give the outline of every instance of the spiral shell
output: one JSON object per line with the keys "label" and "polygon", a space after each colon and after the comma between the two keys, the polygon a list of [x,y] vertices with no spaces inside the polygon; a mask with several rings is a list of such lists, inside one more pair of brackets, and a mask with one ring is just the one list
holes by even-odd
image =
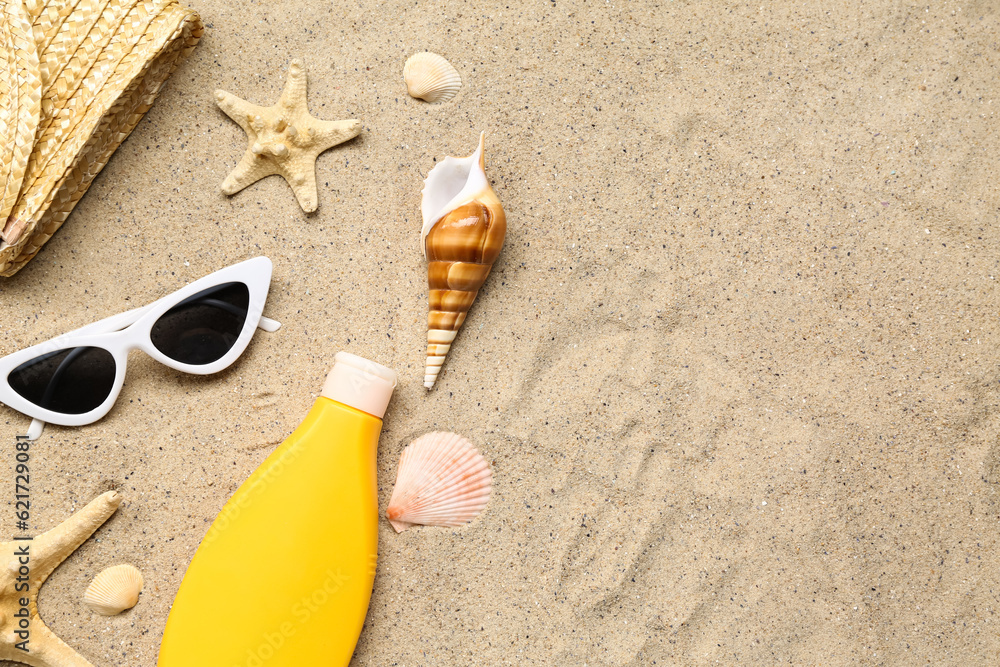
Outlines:
{"label": "spiral shell", "polygon": [[403,74],[407,87],[408,93],[415,98],[419,98],[432,103],[442,103],[454,98],[461,86],[462,82],[461,77],[456,69],[442,56],[428,52],[421,52],[410,57],[404,65]]}
{"label": "spiral shell", "polygon": [[418,438],[408,445],[401,454],[395,486],[387,510],[387,517],[396,531],[401,532],[414,525],[454,527],[462,525],[474,519],[487,505],[492,489],[492,473],[486,460],[467,439],[454,433],[432,432]]}
{"label": "spiral shell", "polygon": [[133,607],[137,603],[139,595],[143,587],[143,578],[138,569],[131,565],[124,564],[107,568],[95,576],[83,596],[83,601],[96,613],[106,616],[113,616]]}
{"label": "spiral shell", "polygon": [[426,179],[422,202],[423,219],[422,244],[428,263],[429,303],[427,349],[424,385],[428,389],[433,388],[452,344],[503,245],[506,229],[506,220],[503,208],[489,184],[484,171],[484,134],[482,132],[478,149],[466,158],[447,157],[432,170]]}

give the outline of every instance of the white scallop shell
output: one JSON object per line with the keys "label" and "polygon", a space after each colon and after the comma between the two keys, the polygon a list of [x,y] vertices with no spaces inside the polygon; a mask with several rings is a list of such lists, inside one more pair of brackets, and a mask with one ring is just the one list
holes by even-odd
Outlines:
{"label": "white scallop shell", "polygon": [[415,98],[421,98],[428,102],[437,103],[445,102],[453,98],[458,93],[462,82],[460,74],[446,59],[439,55],[428,52],[421,52],[410,57],[405,63],[403,73],[409,94]]}
{"label": "white scallop shell", "polygon": [[398,533],[416,524],[451,527],[463,525],[475,518],[487,505],[492,488],[492,473],[486,460],[467,439],[454,433],[432,432],[414,440],[402,451],[395,486],[387,510],[388,519]]}
{"label": "white scallop shell", "polygon": [[83,600],[94,612],[106,616],[113,616],[133,607],[137,603],[139,595],[143,587],[143,579],[139,570],[133,566],[125,564],[110,567],[97,574],[83,595]]}

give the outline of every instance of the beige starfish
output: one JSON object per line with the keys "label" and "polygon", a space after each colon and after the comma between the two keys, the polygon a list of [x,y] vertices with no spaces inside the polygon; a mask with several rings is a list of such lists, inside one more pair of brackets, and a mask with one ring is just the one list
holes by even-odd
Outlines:
{"label": "beige starfish", "polygon": [[290,65],[287,83],[278,103],[271,107],[259,107],[222,90],[215,91],[218,106],[247,132],[249,146],[240,162],[221,185],[222,192],[230,196],[266,176],[279,174],[289,183],[302,209],[307,213],[317,210],[317,189],[315,175],[315,160],[321,152],[359,135],[361,127],[359,120],[325,121],[314,118],[308,112],[306,96],[307,82],[304,66],[300,60],[293,60]]}
{"label": "beige starfish", "polygon": [[114,490],[103,494],[56,527],[32,539],[0,543],[0,558],[6,558],[6,565],[0,571],[0,660],[8,660],[38,667],[93,667],[90,663],[57,637],[38,616],[37,597],[41,586],[52,572],[87,539],[115,512],[123,497]]}

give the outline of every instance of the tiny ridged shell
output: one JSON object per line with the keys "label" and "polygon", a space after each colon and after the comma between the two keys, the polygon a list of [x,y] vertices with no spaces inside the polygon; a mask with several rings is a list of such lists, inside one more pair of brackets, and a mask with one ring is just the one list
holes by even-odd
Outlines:
{"label": "tiny ridged shell", "polygon": [[432,432],[420,437],[408,445],[401,454],[395,486],[387,510],[388,519],[398,533],[414,525],[456,527],[471,521],[486,507],[492,490],[492,473],[486,460],[468,440],[454,433]]}
{"label": "tiny ridged shell", "polygon": [[405,63],[403,73],[409,94],[413,97],[423,99],[428,102],[437,103],[445,102],[455,97],[459,90],[462,82],[460,74],[446,59],[439,55],[428,52],[421,52],[410,57]]}
{"label": "tiny ridged shell", "polygon": [[83,600],[94,612],[106,616],[113,616],[133,607],[137,603],[139,595],[143,587],[143,578],[138,569],[128,564],[110,567],[97,574],[84,594]]}

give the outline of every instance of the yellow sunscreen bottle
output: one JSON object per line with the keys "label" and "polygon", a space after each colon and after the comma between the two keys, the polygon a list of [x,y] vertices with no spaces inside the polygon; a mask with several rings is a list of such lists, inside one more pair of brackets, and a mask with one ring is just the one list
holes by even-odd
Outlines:
{"label": "yellow sunscreen bottle", "polygon": [[352,354],[339,352],[321,395],[301,425],[269,456],[228,501],[205,536],[184,577],[167,621],[158,661],[158,667],[338,667],[349,664],[366,615],[374,579],[377,554],[377,522],[376,451],[384,413],[396,382],[395,371]]}

